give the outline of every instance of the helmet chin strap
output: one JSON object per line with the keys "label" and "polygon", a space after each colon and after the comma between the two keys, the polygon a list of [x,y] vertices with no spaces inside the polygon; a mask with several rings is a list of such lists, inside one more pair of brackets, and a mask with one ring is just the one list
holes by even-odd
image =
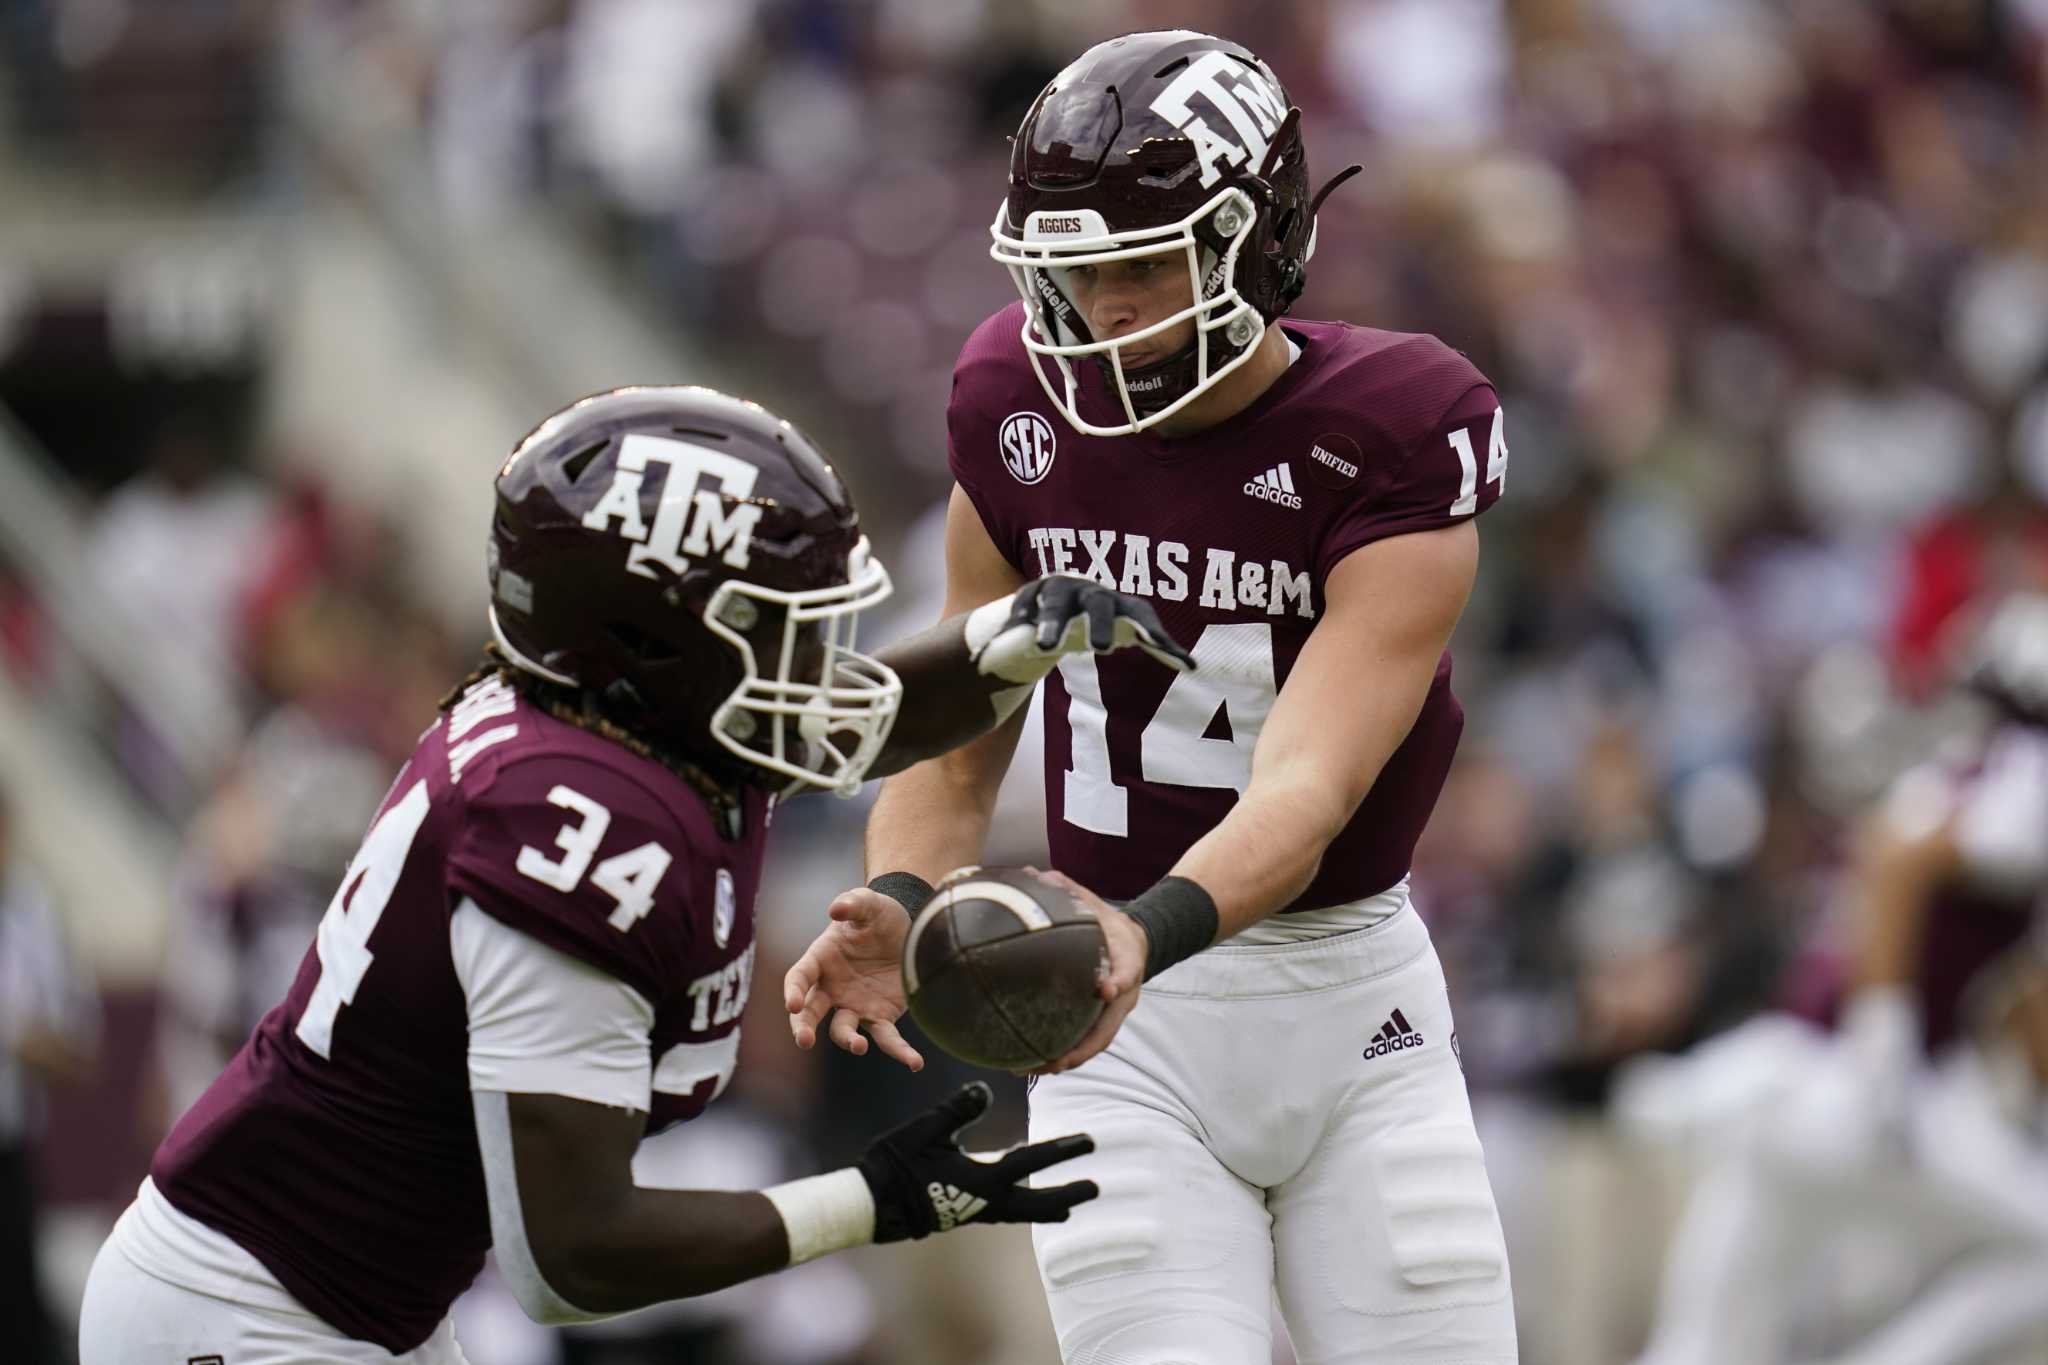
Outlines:
{"label": "helmet chin strap", "polygon": [[[1198,367],[1196,348],[1201,344],[1198,339],[1177,352],[1143,366],[1123,369],[1123,382],[1133,409],[1141,414],[1157,411],[1179,398],[1194,383]],[[1112,388],[1117,384],[1117,371],[1106,353],[1094,357]],[[1157,377],[1165,381],[1133,392],[1133,386]],[[1180,384],[1172,382],[1175,370],[1183,372]]]}

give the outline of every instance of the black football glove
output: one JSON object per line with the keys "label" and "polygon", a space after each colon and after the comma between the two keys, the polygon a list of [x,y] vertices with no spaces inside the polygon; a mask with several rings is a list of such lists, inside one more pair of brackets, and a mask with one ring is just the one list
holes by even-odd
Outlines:
{"label": "black football glove", "polygon": [[1092,1180],[1034,1189],[1022,1183],[1025,1178],[1050,1166],[1093,1151],[1093,1139],[1082,1133],[1019,1147],[993,1161],[978,1160],[958,1147],[958,1133],[984,1116],[994,1099],[988,1084],[978,1081],[965,1085],[946,1100],[876,1139],[857,1163],[876,1203],[875,1242],[921,1238],[966,1223],[1063,1222],[1072,1208],[1100,1193]]}
{"label": "black football glove", "polygon": [[1101,653],[1134,645],[1177,672],[1195,668],[1193,657],[1166,631],[1151,604],[1073,574],[1054,574],[1028,582],[1011,599],[1008,615],[989,639],[980,642],[973,655],[978,671],[1017,683],[1034,683],[1052,670],[1063,655],[1084,652]]}

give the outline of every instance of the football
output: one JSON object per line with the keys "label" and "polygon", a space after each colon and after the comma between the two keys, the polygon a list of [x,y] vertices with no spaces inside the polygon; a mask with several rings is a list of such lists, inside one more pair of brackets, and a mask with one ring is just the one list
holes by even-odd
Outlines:
{"label": "football", "polygon": [[903,973],[910,1015],[934,1043],[971,1064],[1012,1071],[1032,1069],[1059,1058],[1078,1043],[1103,1010],[1096,976],[1105,952],[1105,938],[1097,921],[1062,888],[1023,868],[967,867],[948,875],[913,923],[905,942]]}

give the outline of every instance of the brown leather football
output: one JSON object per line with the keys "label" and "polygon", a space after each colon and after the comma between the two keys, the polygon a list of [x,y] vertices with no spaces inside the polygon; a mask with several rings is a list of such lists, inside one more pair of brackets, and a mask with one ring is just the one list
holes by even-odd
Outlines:
{"label": "brown leather football", "polygon": [[968,866],[947,876],[913,923],[905,942],[903,970],[910,1014],[933,1042],[955,1056],[979,1065],[1011,1071],[1031,1069],[1061,1057],[1080,1041],[1105,1006],[1097,992],[1097,973],[1106,948],[1101,927],[1065,890],[1025,868]]}

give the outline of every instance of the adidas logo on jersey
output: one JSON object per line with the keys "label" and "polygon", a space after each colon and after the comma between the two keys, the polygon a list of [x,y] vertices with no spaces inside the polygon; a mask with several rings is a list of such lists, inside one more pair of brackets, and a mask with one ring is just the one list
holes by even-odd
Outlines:
{"label": "adidas logo on jersey", "polygon": [[1284,462],[1247,481],[1242,489],[1248,495],[1289,508],[1298,509],[1304,504],[1295,491],[1289,465]]}
{"label": "adidas logo on jersey", "polygon": [[1422,1034],[1412,1028],[1401,1011],[1397,1007],[1373,1040],[1364,1049],[1362,1055],[1367,1059],[1387,1055],[1395,1051],[1422,1046],[1425,1040]]}
{"label": "adidas logo on jersey", "polygon": [[934,1181],[928,1184],[927,1191],[938,1219],[938,1230],[943,1232],[971,1220],[985,1208],[987,1203],[985,1199],[963,1191],[955,1186]]}

